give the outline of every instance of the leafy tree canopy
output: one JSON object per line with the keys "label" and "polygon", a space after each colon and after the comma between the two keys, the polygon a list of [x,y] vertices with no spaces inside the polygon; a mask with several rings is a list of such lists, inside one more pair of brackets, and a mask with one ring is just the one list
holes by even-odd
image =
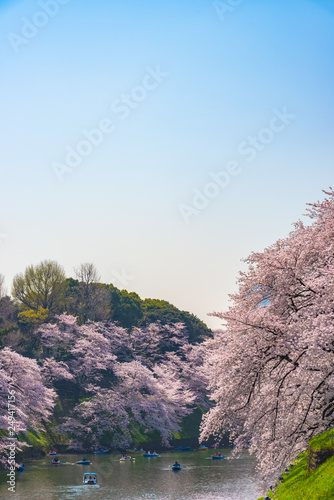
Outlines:
{"label": "leafy tree canopy", "polygon": [[47,309],[51,312],[55,312],[60,306],[62,298],[65,279],[65,274],[64,270],[56,261],[45,260],[36,266],[31,265],[27,267],[24,273],[20,273],[15,276],[13,281],[12,292],[13,298],[20,304],[23,309],[31,309],[36,311],[40,308]]}

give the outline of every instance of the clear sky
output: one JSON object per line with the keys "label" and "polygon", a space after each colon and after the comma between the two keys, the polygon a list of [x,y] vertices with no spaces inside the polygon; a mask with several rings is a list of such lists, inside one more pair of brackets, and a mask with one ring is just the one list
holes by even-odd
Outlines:
{"label": "clear sky", "polygon": [[223,0],[219,2],[200,0],[167,0],[163,1],[105,0],[8,0],[0,2],[2,120],[1,125],[0,272],[5,275],[8,289],[15,274],[44,259],[58,260],[70,276],[81,262],[94,262],[103,281],[136,292],[142,297],[162,298],[197,315],[214,328],[220,322],[206,316],[209,311],[227,309],[229,293],[233,292],[242,260],[253,250],[259,251],[290,232],[292,223],[305,213],[305,204],[323,198],[322,190],[333,185],[334,117],[334,2],[322,0]]}

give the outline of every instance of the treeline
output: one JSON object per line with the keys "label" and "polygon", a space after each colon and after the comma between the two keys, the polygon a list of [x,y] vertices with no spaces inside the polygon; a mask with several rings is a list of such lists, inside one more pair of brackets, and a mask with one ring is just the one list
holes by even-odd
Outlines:
{"label": "treeline", "polygon": [[180,310],[167,301],[147,298],[142,300],[137,293],[119,289],[112,284],[101,283],[99,275],[94,265],[90,263],[81,264],[75,271],[74,277],[67,277],[61,265],[54,261],[46,260],[35,266],[31,265],[22,273],[17,274],[14,278],[11,291],[12,299],[4,292],[4,278],[0,274],[0,346],[15,345],[20,351],[31,355],[36,347],[36,340],[34,336],[35,329],[44,322],[53,322],[56,315],[65,312],[76,317],[79,325],[92,321],[111,321],[127,329],[135,327],[144,328],[153,323],[158,322],[164,325],[183,323],[186,328],[190,343],[197,343],[212,335],[210,329],[199,319],[194,315],[188,312]]}
{"label": "treeline", "polygon": [[142,300],[136,293],[120,290],[112,284],[102,284],[95,266],[90,263],[81,264],[75,271],[75,277],[66,277],[64,270],[57,262],[46,260],[35,266],[30,266],[14,277],[10,298],[4,288],[4,277],[0,274],[0,413],[4,416],[0,429],[0,463],[6,461],[8,440],[7,435],[9,420],[7,408],[7,394],[14,394],[17,416],[17,428],[23,432],[17,445],[23,447],[29,431],[36,431],[50,446],[65,445],[74,449],[89,450],[102,446],[123,448],[136,441],[154,439],[166,444],[182,431],[184,418],[195,416],[198,423],[202,413],[211,406],[207,398],[207,378],[203,370],[204,353],[203,342],[212,332],[197,317],[162,300],[148,299]]}

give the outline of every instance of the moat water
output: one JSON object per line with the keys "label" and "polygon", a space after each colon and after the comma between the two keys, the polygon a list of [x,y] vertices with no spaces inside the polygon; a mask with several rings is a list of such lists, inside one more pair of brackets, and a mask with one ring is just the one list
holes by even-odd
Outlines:
{"label": "moat water", "polygon": [[[76,462],[82,458],[77,455],[58,455],[61,460],[68,463],[57,466],[51,465],[51,456],[40,460],[32,460],[25,463],[25,471],[16,473],[16,481],[15,493],[9,491],[5,471],[0,472],[0,498],[18,500],[110,500],[120,499],[125,500],[139,499],[212,500],[216,499],[227,500],[256,500],[261,494],[261,481],[255,470],[255,460],[246,450],[239,459],[229,460],[212,460],[211,457],[216,450],[181,452],[169,452],[161,453],[159,458],[146,458],[135,454],[135,459],[130,462],[119,462],[120,455],[115,454],[103,455],[85,455],[91,462],[90,466],[77,465]],[[98,477],[98,485],[84,485],[82,481],[84,472],[95,472]],[[186,467],[179,471],[172,471],[169,466],[176,460]],[[221,449],[222,455],[230,455],[231,449]]]}

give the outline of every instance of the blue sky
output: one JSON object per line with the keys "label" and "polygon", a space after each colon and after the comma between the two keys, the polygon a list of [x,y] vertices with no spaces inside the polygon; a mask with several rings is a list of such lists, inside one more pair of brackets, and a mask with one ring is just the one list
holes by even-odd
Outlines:
{"label": "blue sky", "polygon": [[[145,296],[166,299],[182,309],[189,310],[215,327],[219,322],[205,315],[210,311],[227,309],[229,293],[234,291],[238,272],[244,265],[239,260],[287,235],[293,222],[305,212],[305,204],[323,198],[322,190],[333,184],[334,8],[331,1],[266,1],[262,0],[208,2],[203,0],[152,2],[146,1],[10,0],[0,2],[2,124],[1,129],[0,267],[9,289],[14,274],[46,258],[60,261],[69,276],[81,262],[94,262],[103,280]],[[77,167],[65,161],[69,151],[80,156]],[[109,132],[95,132],[100,126]],[[217,184],[217,176],[227,182]]]}

